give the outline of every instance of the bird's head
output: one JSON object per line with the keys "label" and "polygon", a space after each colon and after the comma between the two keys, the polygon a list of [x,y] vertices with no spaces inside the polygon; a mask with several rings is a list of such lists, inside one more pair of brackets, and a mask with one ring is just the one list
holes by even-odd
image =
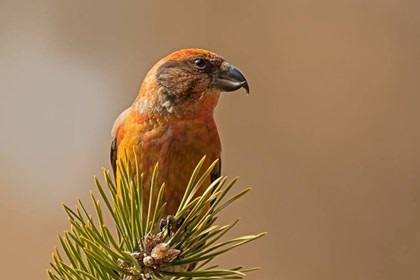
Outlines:
{"label": "bird's head", "polygon": [[174,52],[162,59],[152,67],[145,79],[141,88],[139,96],[136,101],[137,106],[140,111],[150,111],[168,114],[173,113],[180,116],[202,113],[212,113],[216,105],[221,92],[229,92],[244,88],[249,94],[249,88],[248,83],[243,74],[235,67],[230,64],[222,57],[214,53],[200,49],[185,49]]}

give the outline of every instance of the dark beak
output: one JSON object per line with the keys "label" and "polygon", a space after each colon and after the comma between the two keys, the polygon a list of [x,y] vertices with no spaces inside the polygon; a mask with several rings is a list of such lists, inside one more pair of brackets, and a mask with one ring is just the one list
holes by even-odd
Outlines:
{"label": "dark beak", "polygon": [[225,92],[230,92],[235,91],[241,88],[244,88],[249,95],[249,86],[247,81],[243,74],[236,68],[230,65],[229,66],[226,70],[220,70],[220,72],[215,75],[211,84],[212,86],[217,88]]}

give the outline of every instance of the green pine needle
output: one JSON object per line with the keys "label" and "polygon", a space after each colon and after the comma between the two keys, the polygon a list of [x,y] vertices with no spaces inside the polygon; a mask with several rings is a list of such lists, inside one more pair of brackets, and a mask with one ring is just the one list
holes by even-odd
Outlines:
{"label": "green pine needle", "polygon": [[[143,176],[138,170],[132,171],[129,164],[118,163],[120,178],[118,191],[108,170],[103,170],[108,194],[95,176],[94,180],[101,199],[96,198],[92,191],[90,195],[95,211],[94,217],[88,213],[83,203],[79,199],[74,211],[64,204],[63,206],[71,225],[70,230],[59,236],[59,242],[66,259],[62,258],[58,249],[54,249],[52,256],[52,269],[47,271],[51,280],[109,280],[113,279],[126,280],[169,279],[173,280],[192,279],[243,279],[246,272],[254,270],[241,267],[226,269],[208,265],[214,258],[234,248],[262,237],[265,233],[240,237],[225,241],[220,241],[224,236],[238,221],[230,225],[215,225],[218,213],[248,192],[251,189],[246,189],[229,198],[225,198],[237,180],[236,178],[226,185],[227,177],[221,177],[213,182],[200,196],[196,196],[197,191],[208,178],[217,161],[212,164],[200,177],[199,174],[205,159],[204,157],[196,167],[187,186],[178,210],[172,217],[162,217],[166,203],[162,202],[165,185],[157,186],[158,165],[156,165],[151,178],[149,201],[146,201],[143,191]],[[110,227],[105,225],[104,218],[105,213],[109,214],[114,224]],[[160,232],[161,219],[169,219]],[[110,228],[116,229],[112,233]]]}

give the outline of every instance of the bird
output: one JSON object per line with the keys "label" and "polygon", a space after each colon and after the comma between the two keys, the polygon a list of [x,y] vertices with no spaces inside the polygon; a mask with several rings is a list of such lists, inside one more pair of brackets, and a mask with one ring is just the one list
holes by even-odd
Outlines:
{"label": "bird", "polygon": [[[112,129],[112,141],[110,155],[114,176],[117,176],[117,161],[128,162],[132,170],[139,169],[144,175],[143,187],[150,185],[150,177],[157,162],[159,167],[158,185],[165,183],[165,190],[162,200],[167,203],[163,214],[175,215],[187,186],[192,173],[200,160],[206,155],[202,168],[205,171],[213,162],[221,157],[221,142],[214,117],[214,111],[223,92],[232,92],[243,88],[249,94],[249,86],[245,77],[239,69],[227,62],[224,58],[217,54],[203,49],[182,49],[172,53],[161,59],[149,70],[143,81],[138,94],[132,105],[121,113],[117,118]],[[200,195],[210,183],[221,176],[221,163],[220,160],[207,180],[196,195]],[[139,166],[135,166],[135,159],[136,155]],[[147,196],[147,186],[145,192]]]}

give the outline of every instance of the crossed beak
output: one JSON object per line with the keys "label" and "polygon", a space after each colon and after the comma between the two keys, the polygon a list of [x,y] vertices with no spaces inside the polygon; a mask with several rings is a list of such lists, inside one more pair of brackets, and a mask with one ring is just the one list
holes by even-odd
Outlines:
{"label": "crossed beak", "polygon": [[222,65],[221,69],[217,72],[213,78],[211,85],[225,92],[230,92],[235,91],[243,87],[249,95],[249,86],[247,81],[243,74],[235,67],[225,62]]}

